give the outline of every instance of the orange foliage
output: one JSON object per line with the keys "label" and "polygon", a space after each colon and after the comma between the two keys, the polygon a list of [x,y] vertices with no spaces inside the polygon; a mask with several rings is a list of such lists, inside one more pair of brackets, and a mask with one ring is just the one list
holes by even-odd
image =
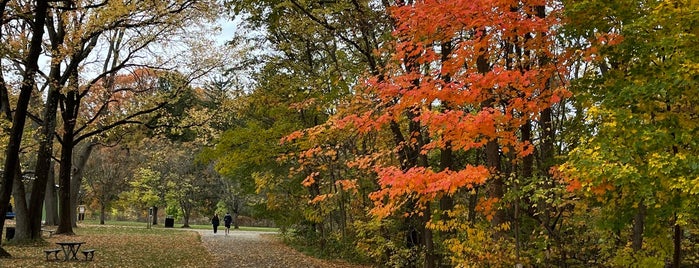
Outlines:
{"label": "orange foliage", "polygon": [[[329,125],[336,130],[350,129],[360,134],[377,133],[397,124],[416,123],[430,136],[426,143],[418,136],[411,133],[392,148],[350,162],[348,166],[372,170],[377,174],[380,189],[369,196],[375,201],[374,215],[387,216],[399,208],[409,199],[418,199],[419,206],[444,195],[451,195],[460,189],[467,189],[486,183],[491,173],[486,167],[469,165],[459,170],[434,170],[428,167],[396,167],[397,163],[383,163],[380,159],[388,152],[398,152],[404,146],[415,146],[422,155],[448,147],[455,151],[466,151],[479,148],[492,141],[497,142],[503,152],[520,159],[533,153],[534,147],[531,141],[520,141],[519,130],[525,123],[538,120],[540,112],[571,95],[564,87],[552,89],[551,81],[563,78],[557,73],[563,70],[554,59],[555,37],[554,29],[559,22],[559,6],[548,9],[546,17],[538,17],[533,7],[551,4],[543,0],[518,1],[466,0],[420,0],[407,5],[396,6],[388,10],[396,22],[395,41],[385,46],[392,58],[379,75],[367,79],[356,91],[353,107],[363,107],[361,111],[353,110],[332,119]],[[478,209],[487,214],[492,211],[497,199],[488,199],[481,202]],[[516,43],[517,49],[528,52],[519,56],[511,56],[514,52],[507,50],[503,43]],[[301,154],[301,159],[323,155],[312,149]],[[294,132],[282,141],[295,140],[305,133]],[[479,69],[479,60],[487,60],[488,70]],[[444,51],[441,45],[448,41],[451,49]],[[311,175],[303,183],[311,182]]]}
{"label": "orange foliage", "polygon": [[167,71],[162,71],[149,68],[138,68],[126,74],[119,74],[103,78],[88,87],[86,86],[83,90],[89,90],[84,98],[86,104],[82,110],[89,117],[95,116],[96,114],[105,109],[113,113],[119,113],[129,105],[132,105],[138,95],[146,95],[159,87],[159,83],[161,78],[167,75]]}
{"label": "orange foliage", "polygon": [[339,180],[334,183],[339,186],[342,190],[356,190],[357,186],[357,180],[355,179],[351,179],[353,180]]}
{"label": "orange foliage", "polygon": [[490,175],[490,171],[484,166],[473,166],[469,165],[460,171],[445,170],[440,172],[436,172],[430,169],[419,167],[412,168],[404,172],[395,167],[377,167],[375,170],[379,177],[378,183],[383,187],[378,191],[372,194],[371,197],[375,202],[375,207],[372,212],[379,216],[386,216],[393,212],[393,209],[400,207],[404,201],[401,197],[406,196],[418,196],[423,203],[428,202],[442,195],[451,195],[460,189],[469,189],[485,183]]}
{"label": "orange foliage", "polygon": [[302,182],[302,185],[306,187],[309,187],[315,183],[316,183],[315,177],[319,175],[319,173],[317,172],[313,172],[307,176]]}
{"label": "orange foliage", "polygon": [[476,210],[483,214],[489,222],[493,217],[496,210],[494,209],[499,199],[495,198],[481,198],[481,200],[479,200],[477,207],[476,205]]}
{"label": "orange foliage", "polygon": [[285,143],[294,141],[295,140],[304,136],[306,134],[302,131],[295,131],[283,137],[282,138],[280,142],[281,144],[285,144]]}
{"label": "orange foliage", "polygon": [[[554,54],[554,25],[558,24],[557,8],[551,9],[546,17],[538,17],[533,6],[547,5],[547,1],[540,0],[526,1],[457,0],[448,1],[425,0],[391,8],[389,12],[396,21],[395,43],[391,45],[394,64],[386,67],[385,74],[367,80],[366,86],[356,95],[374,100],[375,108],[360,114],[347,116],[333,120],[333,126],[339,128],[352,128],[361,133],[367,133],[385,128],[389,122],[401,122],[408,111],[416,117],[410,118],[431,135],[428,143],[419,148],[422,154],[446,148],[465,151],[482,147],[490,141],[496,141],[503,153],[511,153],[520,159],[533,153],[534,147],[530,141],[521,141],[518,136],[520,127],[532,120],[537,120],[540,112],[570,95],[565,88],[551,89],[551,82],[561,69],[552,58]],[[374,167],[381,189],[371,195],[377,206],[373,212],[378,215],[387,215],[400,206],[408,196],[427,202],[440,196],[485,183],[491,173],[483,166],[469,166],[458,171],[449,170],[437,171],[424,167],[412,167],[406,170],[387,164]],[[527,56],[515,57],[503,47],[503,41],[516,42],[519,50],[528,51]],[[489,199],[482,202],[482,211],[487,212],[497,200]],[[477,61],[483,57],[488,61],[488,71],[479,70]],[[406,143],[397,146],[417,145],[420,140],[411,135]],[[451,47],[448,55],[443,55],[441,44],[448,40]],[[416,66],[431,66],[428,71]],[[362,163],[357,165],[367,167],[372,165]],[[368,99],[356,100],[365,104]]]}
{"label": "orange foliage", "polygon": [[606,181],[598,185],[594,185],[590,187],[591,192],[596,195],[598,196],[602,196],[603,195],[607,192],[615,189],[614,185]]}
{"label": "orange foliage", "polygon": [[566,190],[569,192],[573,192],[582,189],[582,185],[580,181],[576,179],[570,179],[572,180],[568,181],[568,185],[566,186]]}

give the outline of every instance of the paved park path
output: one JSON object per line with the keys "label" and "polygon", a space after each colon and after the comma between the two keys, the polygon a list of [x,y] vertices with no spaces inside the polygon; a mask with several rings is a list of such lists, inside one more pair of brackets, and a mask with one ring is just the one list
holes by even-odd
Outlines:
{"label": "paved park path", "polygon": [[316,259],[305,255],[294,250],[285,245],[276,238],[275,233],[255,231],[248,231],[232,230],[227,237],[221,229],[216,235],[210,230],[197,230],[200,234],[202,239],[203,245],[216,257],[220,267],[282,268],[280,267],[297,268],[355,268],[366,267],[339,262]]}

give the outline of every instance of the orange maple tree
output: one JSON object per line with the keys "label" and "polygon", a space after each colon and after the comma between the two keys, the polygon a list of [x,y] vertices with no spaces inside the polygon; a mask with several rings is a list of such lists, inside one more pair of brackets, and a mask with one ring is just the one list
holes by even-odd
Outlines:
{"label": "orange maple tree", "polygon": [[[500,204],[505,192],[505,181],[502,166],[518,164],[533,154],[536,145],[531,135],[524,136],[521,129],[532,128],[532,121],[543,127],[540,116],[561,100],[569,95],[564,86],[564,59],[556,49],[555,30],[561,23],[559,16],[561,9],[555,1],[424,0],[407,3],[399,1],[388,11],[395,22],[392,42],[386,42],[379,52],[393,55],[380,73],[367,78],[357,89],[354,99],[325,125],[288,135],[287,141],[325,129],[349,129],[364,135],[382,135],[393,142],[392,147],[351,161],[350,166],[366,169],[377,176],[377,190],[369,195],[375,203],[371,213],[380,218],[392,215],[421,216],[433,213],[432,203],[452,196],[461,190],[482,186],[487,187],[486,197],[478,197],[478,205],[470,204],[498,229],[506,229],[509,223],[502,210],[506,205]],[[443,157],[435,162],[434,154],[466,153],[473,152],[487,160],[464,163],[447,163]],[[422,228],[436,225],[422,221]],[[387,161],[386,154],[394,154],[395,158]]]}
{"label": "orange maple tree", "polygon": [[[531,140],[521,140],[517,131],[528,121],[536,120],[541,111],[559,101],[569,93],[563,88],[554,88],[553,84],[562,70],[557,64],[553,30],[560,23],[556,14],[560,8],[545,1],[433,1],[427,0],[395,6],[390,12],[396,21],[395,41],[392,45],[394,58],[382,75],[372,77],[357,98],[371,98],[375,108],[360,115],[347,116],[337,120],[335,125],[340,127],[355,126],[360,132],[389,127],[391,123],[403,122],[420,124],[420,133],[410,133],[411,138],[397,144],[399,150],[403,147],[416,147],[422,155],[441,150],[465,151],[482,148],[491,141],[497,143],[500,154],[512,153],[519,159],[531,154],[534,149]],[[437,170],[428,166],[397,167],[393,165],[375,165],[374,170],[379,176],[380,190],[372,194],[378,205],[374,211],[381,215],[391,212],[403,197],[418,195],[424,203],[446,194],[450,195],[459,189],[482,185],[497,177],[499,167],[480,164],[467,164],[457,170],[447,169]],[[549,8],[548,16],[540,15],[545,6]],[[502,196],[490,195],[496,199]],[[427,135],[429,139],[419,138]]]}

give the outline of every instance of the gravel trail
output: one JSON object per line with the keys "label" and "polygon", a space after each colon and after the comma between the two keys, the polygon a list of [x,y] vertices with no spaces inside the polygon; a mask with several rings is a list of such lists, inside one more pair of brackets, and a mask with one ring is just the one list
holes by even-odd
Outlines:
{"label": "gravel trail", "polygon": [[338,262],[317,259],[305,255],[294,250],[285,245],[274,236],[277,233],[253,231],[231,231],[227,237],[221,229],[216,235],[210,230],[197,230],[201,236],[203,244],[217,259],[219,267],[286,268],[360,268],[367,268],[364,266],[353,265],[342,262]]}

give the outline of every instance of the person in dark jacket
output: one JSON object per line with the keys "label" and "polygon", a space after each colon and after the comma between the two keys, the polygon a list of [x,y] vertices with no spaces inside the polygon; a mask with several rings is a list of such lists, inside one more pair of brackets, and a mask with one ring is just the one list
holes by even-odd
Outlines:
{"label": "person in dark jacket", "polygon": [[213,226],[213,231],[215,235],[217,233],[217,229],[220,223],[220,222],[219,218],[217,214],[214,214],[213,219],[212,217],[211,222]]}
{"label": "person in dark jacket", "polygon": [[224,224],[226,229],[225,230],[225,234],[227,235],[229,234],[229,230],[233,220],[231,215],[227,212],[225,216],[224,217]]}

